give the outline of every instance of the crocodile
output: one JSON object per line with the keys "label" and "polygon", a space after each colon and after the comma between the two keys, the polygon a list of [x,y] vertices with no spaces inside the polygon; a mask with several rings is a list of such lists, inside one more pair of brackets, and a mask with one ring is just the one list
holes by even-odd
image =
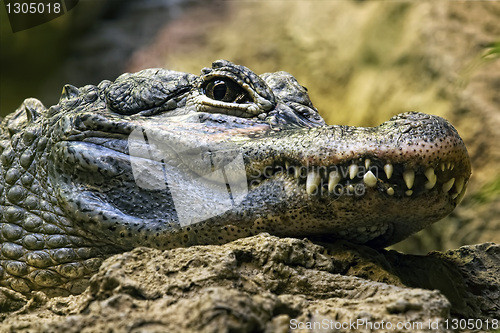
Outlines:
{"label": "crocodile", "polygon": [[394,244],[449,214],[463,198],[471,172],[471,165],[465,145],[453,126],[441,117],[415,112],[402,113],[376,127],[355,127],[326,124],[312,104],[305,88],[288,72],[256,74],[247,68],[224,60],[218,60],[198,75],[157,68],[122,74],[113,82],[106,80],[98,84],[79,87],[65,85],[58,103],[47,109],[38,99],[27,98],[18,109],[3,120],[0,127],[0,214],[1,220],[0,285],[22,293],[38,290],[55,295],[80,293],[106,257],[141,246],[163,249],[209,244],[220,244],[263,232],[285,237],[307,237],[327,241],[342,239],[379,248]]}

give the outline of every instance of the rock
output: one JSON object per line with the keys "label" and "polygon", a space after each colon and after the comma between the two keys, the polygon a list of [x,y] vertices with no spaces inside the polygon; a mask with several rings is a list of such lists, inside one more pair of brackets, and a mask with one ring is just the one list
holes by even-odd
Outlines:
{"label": "rock", "polygon": [[[316,244],[306,239],[279,238],[265,233],[219,246],[198,246],[163,251],[146,248],[139,248],[107,259],[97,274],[91,279],[89,288],[82,295],[44,299],[40,296],[30,306],[5,315],[0,331],[33,332],[60,331],[71,332],[285,332],[297,328],[297,332],[307,332],[307,325],[324,325],[335,329],[336,325],[359,324],[340,331],[354,331],[363,327],[360,321],[365,319],[368,325],[411,323],[425,325],[411,330],[415,332],[430,332],[426,325],[439,323],[454,316],[486,320],[499,319],[500,261],[500,247],[492,243],[465,247],[444,253],[435,252],[426,256],[406,255],[393,251],[379,250],[346,242],[330,244]],[[448,332],[444,327],[431,332]]]}
{"label": "rock", "polygon": [[4,287],[0,287],[0,313],[5,312],[9,312],[13,311],[18,310],[27,304],[28,300],[25,296],[17,292],[10,289]]}
{"label": "rock", "polygon": [[459,302],[462,297],[466,306],[459,314],[464,317],[500,318],[500,246],[492,243],[486,243],[472,246],[464,246],[456,250],[450,250],[443,253],[437,252],[431,253],[430,257],[434,257],[444,264],[449,264],[458,270],[463,279],[463,292],[456,295]]}

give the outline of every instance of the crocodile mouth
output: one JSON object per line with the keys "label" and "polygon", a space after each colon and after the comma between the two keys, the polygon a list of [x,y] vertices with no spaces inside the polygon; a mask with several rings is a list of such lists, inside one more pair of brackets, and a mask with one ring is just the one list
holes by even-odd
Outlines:
{"label": "crocodile mouth", "polygon": [[[301,164],[298,160],[282,160],[244,174],[249,191],[259,188],[262,183],[284,176],[295,182],[308,196],[330,197],[337,198],[342,196],[361,197],[369,190],[390,198],[414,197],[432,192],[437,192],[448,195],[459,204],[464,196],[468,181],[460,165],[455,167],[455,161],[436,161],[426,166],[420,165],[408,167],[403,163],[393,163],[375,156],[364,156],[338,164],[318,166]],[[126,138],[116,139],[93,136],[79,142],[68,141],[58,146],[56,160],[70,162],[64,165],[74,165],[59,173],[74,172],[75,166],[86,172],[97,171],[101,176],[118,179],[127,170],[130,163],[130,157]],[[225,185],[227,180],[208,176],[210,170],[227,166],[228,162],[214,165],[213,160],[210,165],[200,166],[190,165],[178,160],[174,165],[190,178],[203,176],[206,183]],[[140,157],[146,165],[164,168],[166,162]],[[95,187],[102,189],[104,181],[94,177],[92,181]],[[231,193],[231,186],[226,188]],[[197,149],[192,153],[200,153]],[[75,164],[76,159],[81,162]]]}
{"label": "crocodile mouth", "polygon": [[249,176],[249,188],[254,189],[267,180],[280,176],[285,176],[293,180],[308,196],[327,197],[337,198],[343,196],[362,197],[369,191],[374,191],[386,197],[400,199],[405,197],[409,198],[427,194],[431,192],[436,192],[449,195],[458,205],[463,198],[467,185],[468,179],[460,166],[455,168],[455,161],[437,161],[426,166],[420,165],[407,168],[404,163],[395,163],[373,156],[363,156],[340,164],[328,166],[311,166],[301,165],[297,160],[287,160],[267,166],[260,172]]}

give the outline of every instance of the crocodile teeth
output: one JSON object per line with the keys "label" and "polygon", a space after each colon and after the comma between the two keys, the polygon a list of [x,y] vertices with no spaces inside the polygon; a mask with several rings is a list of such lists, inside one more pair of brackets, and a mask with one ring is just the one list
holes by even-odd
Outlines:
{"label": "crocodile teeth", "polygon": [[435,170],[431,167],[428,167],[425,171],[424,173],[427,179],[430,181],[436,177],[434,171]]}
{"label": "crocodile teeth", "polygon": [[351,164],[349,168],[349,175],[351,180],[355,178],[358,172],[359,168],[357,164]]}
{"label": "crocodile teeth", "polygon": [[403,178],[408,189],[411,189],[413,186],[415,177],[415,173],[414,170],[407,170],[403,172]]}
{"label": "crocodile teeth", "polygon": [[385,164],[384,166],[384,170],[386,174],[388,180],[389,179],[390,179],[392,175],[394,169],[392,165],[393,164]]}
{"label": "crocodile teeth", "polygon": [[460,204],[462,201],[464,197],[466,190],[466,184],[468,183],[465,183],[464,186],[465,186],[458,196],[456,200],[457,200],[457,204]]}
{"label": "crocodile teeth", "polygon": [[333,171],[329,173],[328,187],[328,191],[331,192],[333,192],[335,186],[340,182],[341,178],[341,177],[338,171]]}
{"label": "crocodile teeth", "polygon": [[313,194],[317,189],[320,184],[321,179],[319,173],[313,170],[312,170],[308,173],[307,177],[306,186],[306,192],[309,194]]}
{"label": "crocodile teeth", "polygon": [[368,169],[369,168],[371,164],[371,160],[369,159],[365,159],[365,169]]}
{"label": "crocodile teeth", "polygon": [[411,190],[407,190],[405,193],[406,196],[411,196],[413,193],[413,191]]}
{"label": "crocodile teeth", "polygon": [[428,180],[429,181],[425,183],[425,188],[429,190],[433,188],[435,185],[437,180],[437,176],[435,175],[434,170],[432,167],[428,167],[430,168],[427,168],[424,174]]}
{"label": "crocodile teeth", "polygon": [[442,185],[442,188],[443,192],[449,192],[451,189],[455,181],[455,178],[451,178],[451,179]]}
{"label": "crocodile teeth", "polygon": [[455,188],[457,193],[461,193],[464,186],[464,181],[465,181],[463,177],[460,177],[456,179],[455,184]]}
{"label": "crocodile teeth", "polygon": [[435,185],[437,180],[437,177],[436,177],[431,181],[426,182],[424,186],[428,190],[432,189]]}
{"label": "crocodile teeth", "polygon": [[441,171],[443,171],[444,173],[445,168],[445,164],[443,163],[440,164]]}
{"label": "crocodile teeth", "polygon": [[387,188],[386,193],[391,196],[395,195],[393,194],[395,193],[393,188],[392,187],[388,187],[390,188]]}
{"label": "crocodile teeth", "polygon": [[366,172],[363,178],[365,184],[369,187],[374,187],[377,183],[377,179],[374,174],[370,171]]}

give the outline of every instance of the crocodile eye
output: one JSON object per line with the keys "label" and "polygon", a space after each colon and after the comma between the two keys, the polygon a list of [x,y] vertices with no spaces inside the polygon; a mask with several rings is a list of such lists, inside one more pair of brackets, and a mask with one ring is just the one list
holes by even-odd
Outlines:
{"label": "crocodile eye", "polygon": [[223,78],[216,78],[211,80],[204,83],[202,87],[202,92],[208,97],[215,100],[224,102],[235,103],[247,103],[252,101],[248,93],[241,87],[231,79]]}

